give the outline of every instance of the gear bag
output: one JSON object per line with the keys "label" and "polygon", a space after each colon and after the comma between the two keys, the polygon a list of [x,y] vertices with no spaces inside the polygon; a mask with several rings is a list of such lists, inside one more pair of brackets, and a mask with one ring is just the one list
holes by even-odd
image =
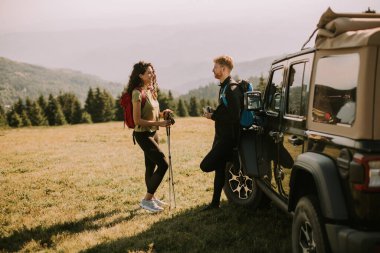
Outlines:
{"label": "gear bag", "polygon": [[[133,129],[135,128],[135,124],[133,118],[133,112],[132,97],[132,93],[125,92],[121,97],[120,100],[120,106],[123,108],[124,112],[124,128],[126,124],[129,127],[127,128]],[[146,102],[146,94],[144,90],[142,89],[136,89],[139,90],[141,92],[142,98],[141,104],[141,108],[144,107],[144,106]]]}
{"label": "gear bag", "polygon": [[[241,93],[241,106],[240,125],[244,128],[248,128],[252,126],[255,122],[255,116],[253,111],[251,111],[244,109],[244,93],[249,91],[253,91],[253,89],[252,84],[247,81],[243,80],[237,83],[237,87],[238,86]],[[221,100],[222,98],[223,104],[227,107],[228,105],[227,100],[225,94],[227,86],[227,84],[222,91],[220,95]]]}

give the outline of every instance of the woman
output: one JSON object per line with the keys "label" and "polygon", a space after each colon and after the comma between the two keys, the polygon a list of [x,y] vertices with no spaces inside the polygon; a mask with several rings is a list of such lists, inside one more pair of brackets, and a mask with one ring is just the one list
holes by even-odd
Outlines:
{"label": "woman", "polygon": [[[128,84],[127,92],[132,93],[133,117],[136,126],[133,134],[136,141],[144,152],[146,172],[145,170],[145,181],[147,188],[147,192],[145,196],[141,201],[140,206],[143,208],[152,212],[161,212],[166,203],[156,198],[154,195],[164,176],[168,168],[168,163],[164,154],[160,149],[158,145],[158,135],[156,131],[161,127],[169,127],[171,122],[168,120],[158,120],[168,113],[172,113],[172,111],[167,109],[160,113],[159,108],[159,104],[157,100],[157,89],[156,78],[153,66],[149,63],[139,62],[134,65]],[[144,95],[145,102],[142,107],[142,99]]]}

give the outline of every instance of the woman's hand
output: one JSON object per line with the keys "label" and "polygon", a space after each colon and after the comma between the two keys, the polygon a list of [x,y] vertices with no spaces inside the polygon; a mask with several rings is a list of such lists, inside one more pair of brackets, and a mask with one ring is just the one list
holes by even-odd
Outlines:
{"label": "woman's hand", "polygon": [[162,118],[166,119],[168,114],[173,114],[173,111],[169,109],[166,109],[160,113],[162,113]]}
{"label": "woman's hand", "polygon": [[159,127],[167,127],[171,125],[171,121],[169,120],[162,120],[164,121],[159,121],[157,122]]}

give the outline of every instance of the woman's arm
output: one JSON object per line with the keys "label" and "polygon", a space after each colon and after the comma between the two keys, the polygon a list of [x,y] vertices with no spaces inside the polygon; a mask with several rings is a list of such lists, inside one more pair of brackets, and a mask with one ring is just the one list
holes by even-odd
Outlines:
{"label": "woman's arm", "polygon": [[133,102],[133,118],[136,126],[137,125],[138,125],[142,127],[153,126],[165,127],[170,125],[170,120],[157,121],[153,120],[146,120],[141,118],[141,101],[135,101],[137,102]]}

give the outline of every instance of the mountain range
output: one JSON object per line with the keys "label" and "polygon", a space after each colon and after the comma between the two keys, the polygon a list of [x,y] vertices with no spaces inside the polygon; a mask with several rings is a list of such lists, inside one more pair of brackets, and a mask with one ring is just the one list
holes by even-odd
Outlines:
{"label": "mountain range", "polygon": [[[124,28],[94,29],[47,32],[37,32],[0,34],[0,56],[20,62],[24,62],[54,69],[71,69],[97,76],[104,80],[108,80],[117,83],[126,83],[130,74],[133,64],[141,60],[152,62],[156,69],[160,86],[166,90],[172,90],[174,95],[186,94],[190,90],[215,81],[212,74],[213,60],[217,55],[228,54],[235,58],[236,65],[233,75],[238,75],[244,78],[255,75],[267,74],[270,63],[275,57],[266,57],[264,48],[271,48],[270,52],[276,55],[282,54],[281,49],[293,40],[284,40],[280,49],[277,42],[265,40],[267,32],[266,27],[258,27],[253,24],[223,24],[223,29],[217,24],[127,27],[134,24],[125,24]],[[272,26],[272,30],[279,29]]]}
{"label": "mountain range", "polygon": [[30,64],[17,62],[1,57],[0,58],[0,105],[4,106],[13,104],[18,98],[24,99],[27,97],[34,99],[43,94],[46,98],[50,94],[56,95],[60,92],[74,92],[83,103],[90,87],[94,88],[99,87],[108,91],[115,97],[120,94],[123,84],[105,81],[98,77],[91,75],[81,73],[81,72],[68,69],[52,69]]}
{"label": "mountain range", "polygon": [[[35,99],[40,95],[48,96],[50,94],[56,95],[60,92],[72,92],[77,95],[80,101],[84,102],[90,87],[94,88],[99,87],[108,91],[115,97],[119,96],[124,87],[122,83],[106,81],[99,77],[74,70],[68,69],[53,69],[31,64],[14,61],[0,56],[0,105],[11,105],[19,98],[25,99],[27,97]],[[174,68],[173,79],[181,78],[187,81],[176,86],[172,90],[175,97],[182,95],[181,98],[187,98],[193,94],[198,94],[203,92],[197,90],[216,82],[207,63],[192,65],[179,65]],[[253,77],[266,76],[267,71],[271,63],[275,57],[267,57],[253,61],[238,63],[236,65],[233,74],[243,79],[247,79]]]}

